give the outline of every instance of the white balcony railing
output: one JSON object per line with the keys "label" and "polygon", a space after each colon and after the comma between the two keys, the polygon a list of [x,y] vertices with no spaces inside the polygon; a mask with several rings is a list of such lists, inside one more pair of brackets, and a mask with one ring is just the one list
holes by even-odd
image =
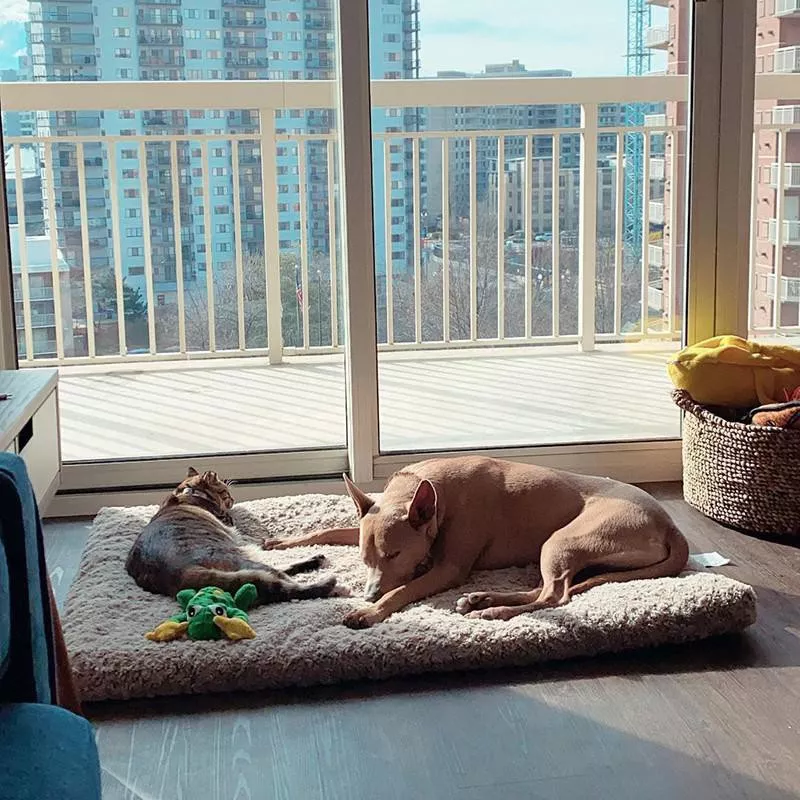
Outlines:
{"label": "white balcony railing", "polygon": [[[781,302],[800,303],[800,278],[781,276]],[[766,293],[768,297],[775,299],[776,293],[776,276],[774,273],[766,275]]]}
{"label": "white balcony railing", "polygon": [[648,246],[648,258],[650,266],[661,268],[664,264],[664,252],[663,245],[654,245],[652,244]]}
{"label": "white balcony railing", "polygon": [[[187,112],[162,111],[152,117],[158,123],[133,133],[107,134],[97,131],[6,138],[17,171],[22,147],[37,147],[47,188],[66,161],[77,174],[78,191],[66,196],[57,187],[45,194],[45,217],[57,223],[43,246],[53,279],[52,302],[38,312],[54,316],[54,345],[42,351],[34,337],[31,275],[44,268],[24,246],[13,266],[19,284],[25,346],[20,363],[52,364],[262,355],[277,363],[286,355],[340,351],[342,339],[339,299],[342,294],[336,204],[337,132],[305,121],[336,104],[333,81],[260,81],[0,84],[0,101],[5,111],[36,110],[46,122],[47,112],[173,109],[215,109],[223,123],[201,123]],[[619,180],[599,146],[613,136],[622,153],[624,132],[675,137],[681,131],[659,114],[656,127],[598,127],[599,103],[679,103],[689,96],[686,76],[628,78],[387,80],[372,82],[373,105],[388,109],[467,106],[573,104],[582,108],[580,128],[441,130],[407,112],[400,128],[374,131],[375,173],[377,306],[380,350],[489,346],[559,342],[591,348],[595,342],[679,337],[680,322],[676,297],[664,297],[659,325],[650,305],[648,255],[632,262],[615,219],[624,213],[624,193],[616,192],[609,208],[598,209],[599,187]],[[543,196],[521,222],[520,247],[504,246],[511,228],[507,203],[477,196],[476,152],[492,138],[501,164],[513,143],[523,142],[519,186],[505,173],[501,195]],[[426,208],[422,185],[450,185],[455,172],[463,169],[469,190],[462,212],[450,214],[459,197],[437,208]],[[574,164],[553,173],[552,160],[533,159],[533,136],[550,136],[555,146],[583,135],[586,145],[572,148]],[[671,204],[643,202],[650,222],[663,223],[681,212],[674,192]],[[105,255],[95,218],[99,213],[111,242]],[[472,155],[465,163],[453,156],[456,145]],[[671,258],[669,287],[680,286]],[[108,183],[99,189],[87,182],[102,175]],[[581,314],[565,315],[563,297]],[[624,286],[643,286],[632,298]],[[19,237],[27,239],[21,213]],[[481,220],[493,208],[489,228]],[[72,239],[61,230],[72,225]]]}
{"label": "white balcony railing", "polygon": [[645,43],[648,48],[655,49],[668,49],[670,42],[670,36],[669,27],[649,27],[645,33]]}
{"label": "white balcony railing", "polygon": [[649,212],[648,216],[649,220],[652,224],[661,225],[665,224],[665,204],[661,201],[649,201]]}
{"label": "white balcony railing", "polygon": [[778,16],[787,16],[789,15],[800,14],[800,0],[776,0],[775,9],[775,14]]}
{"label": "white balcony railing", "polygon": [[783,105],[774,107],[772,111],[772,123],[778,125],[789,125],[800,124],[800,105]]}
{"label": "white balcony railing", "polygon": [[[784,220],[782,234],[782,245],[800,245],[800,220]],[[768,233],[769,241],[773,244],[777,244],[777,234],[778,228],[777,219],[773,218],[768,221]]]}
{"label": "white balcony railing", "polygon": [[774,58],[774,71],[777,73],[793,73],[800,72],[800,47],[796,46],[779,48],[775,51]]}
{"label": "white balcony railing", "polygon": [[666,114],[660,113],[653,113],[644,115],[644,127],[655,128],[662,130],[667,126],[667,121]]}
{"label": "white balcony railing", "polygon": [[[800,163],[784,163],[783,186],[786,189],[800,188]],[[778,187],[779,168],[777,163],[773,163],[770,168],[770,185],[774,187]]]}
{"label": "white balcony railing", "polygon": [[653,180],[664,180],[666,176],[666,171],[665,167],[666,163],[665,158],[661,157],[655,157],[650,159],[650,178]]}

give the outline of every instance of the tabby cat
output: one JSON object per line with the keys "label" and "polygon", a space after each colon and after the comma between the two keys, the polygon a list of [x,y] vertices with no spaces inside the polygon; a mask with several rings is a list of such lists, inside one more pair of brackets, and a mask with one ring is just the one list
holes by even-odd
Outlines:
{"label": "tabby cat", "polygon": [[259,604],[289,600],[328,597],[336,588],[335,576],[308,584],[299,584],[289,576],[319,568],[324,560],[324,556],[316,556],[294,564],[282,571],[249,559],[243,550],[230,513],[234,501],[227,484],[213,472],[198,473],[194,468],[189,468],[186,478],[162,503],[156,513],[134,542],[126,561],[126,570],[141,588],[151,592],[174,597],[181,589],[215,586],[234,593],[245,583],[251,582],[257,587]]}

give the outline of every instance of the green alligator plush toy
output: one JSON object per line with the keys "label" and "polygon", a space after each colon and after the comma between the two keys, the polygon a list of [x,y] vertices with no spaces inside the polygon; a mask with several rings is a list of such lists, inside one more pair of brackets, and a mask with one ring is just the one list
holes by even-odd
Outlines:
{"label": "green alligator plush toy", "polygon": [[249,639],[255,637],[256,633],[250,625],[247,613],[257,598],[257,588],[251,583],[246,583],[239,588],[234,597],[227,592],[215,587],[206,587],[198,591],[191,589],[181,590],[176,597],[183,611],[171,618],[144,635],[149,640],[158,642],[171,641],[186,634],[191,640],[218,640],[225,637],[231,640]]}

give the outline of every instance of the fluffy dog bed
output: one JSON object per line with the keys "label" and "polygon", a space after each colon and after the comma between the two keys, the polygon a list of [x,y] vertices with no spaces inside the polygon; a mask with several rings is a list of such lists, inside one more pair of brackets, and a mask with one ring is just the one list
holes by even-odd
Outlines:
{"label": "fluffy dog bed", "polygon": [[328,569],[354,592],[354,597],[294,602],[257,608],[250,616],[258,638],[246,641],[151,643],[143,634],[178,610],[176,601],[141,591],[124,570],[124,560],[134,539],[156,508],[104,508],[96,518],[84,552],[78,576],[69,593],[64,618],[64,630],[77,681],[86,701],[299,686],[427,672],[510,666],[696,640],[744,629],[755,621],[755,596],[751,587],[719,575],[707,574],[599,586],[564,607],[520,616],[505,622],[466,619],[454,612],[454,603],[464,590],[511,590],[531,587],[537,577],[532,570],[514,569],[475,573],[467,585],[415,605],[368,630],[350,630],[340,623],[347,610],[360,605],[364,571],[356,547],[318,547],[266,553],[257,546],[263,538],[355,522],[349,498],[310,494],[242,503],[233,510],[236,524],[255,557],[279,567],[308,554],[323,552],[329,560]]}

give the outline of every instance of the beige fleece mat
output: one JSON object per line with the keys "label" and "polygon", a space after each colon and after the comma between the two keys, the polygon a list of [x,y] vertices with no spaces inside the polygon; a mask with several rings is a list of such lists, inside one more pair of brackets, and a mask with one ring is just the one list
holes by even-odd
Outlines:
{"label": "beige fleece mat", "polygon": [[[64,631],[79,686],[85,701],[300,686],[416,673],[519,665],[694,640],[744,629],[755,621],[755,595],[750,586],[710,573],[597,587],[561,608],[523,615],[506,622],[465,619],[453,611],[456,600],[464,590],[531,588],[536,578],[534,570],[514,569],[475,573],[467,585],[410,607],[369,630],[353,631],[340,624],[345,612],[362,604],[363,570],[356,547],[317,547],[267,553],[254,546],[252,555],[278,567],[312,553],[323,552],[330,562],[321,572],[332,571],[355,593],[354,597],[303,601],[260,607],[250,614],[258,638],[245,641],[151,643],[143,633],[179,610],[174,600],[146,593],[125,573],[124,562],[132,541],[154,512],[156,507],[102,509],[94,522],[75,583],[70,590],[64,617]],[[319,494],[244,502],[234,509],[235,522],[244,540],[256,544],[265,536],[284,535],[353,522],[350,499]]]}

